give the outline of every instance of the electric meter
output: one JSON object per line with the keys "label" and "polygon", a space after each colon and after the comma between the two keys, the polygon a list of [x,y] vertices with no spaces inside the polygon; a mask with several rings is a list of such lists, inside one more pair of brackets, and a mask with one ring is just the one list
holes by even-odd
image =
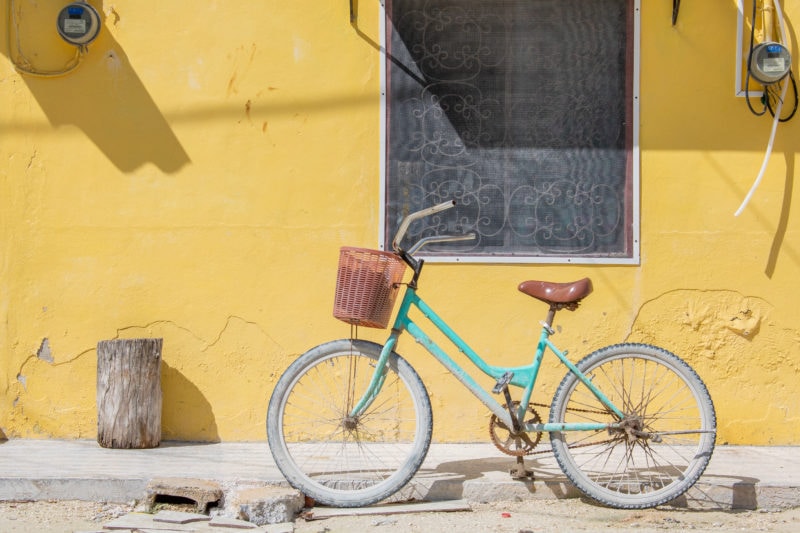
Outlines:
{"label": "electric meter", "polygon": [[57,28],[60,35],[64,40],[71,44],[79,46],[83,46],[87,45],[97,37],[100,29],[100,18],[99,14],[94,7],[84,1],[77,1],[69,4],[60,11],[57,21]]}
{"label": "electric meter", "polygon": [[766,85],[772,84],[778,82],[788,75],[791,68],[791,57],[787,48],[781,44],[774,42],[764,42],[755,46],[750,57],[750,74],[759,82]]}

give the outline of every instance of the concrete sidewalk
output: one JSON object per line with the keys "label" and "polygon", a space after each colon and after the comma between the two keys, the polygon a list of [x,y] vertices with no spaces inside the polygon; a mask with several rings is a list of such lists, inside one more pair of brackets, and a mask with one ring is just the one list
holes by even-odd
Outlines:
{"label": "concrete sidewalk", "polygon": [[[149,482],[162,478],[181,478],[214,481],[225,487],[246,485],[253,486],[286,484],[273,461],[265,442],[245,443],[189,443],[163,442],[159,448],[143,450],[104,449],[92,440],[29,440],[13,439],[0,443],[0,500],[74,500],[126,502],[143,499]],[[550,453],[526,458],[526,465],[536,473],[534,482],[522,482],[511,479],[508,472],[515,458],[505,456],[490,444],[433,444],[424,465],[403,495],[430,500],[462,499],[475,502],[574,497],[580,496],[562,474]],[[732,509],[776,509],[800,506],[800,447],[758,447],[718,446],[706,471],[699,481],[676,505],[695,508]]]}

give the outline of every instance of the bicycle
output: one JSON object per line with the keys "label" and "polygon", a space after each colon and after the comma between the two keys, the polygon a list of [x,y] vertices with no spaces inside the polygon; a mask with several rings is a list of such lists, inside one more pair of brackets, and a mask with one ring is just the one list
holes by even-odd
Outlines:
{"label": "bicycle", "polygon": [[[402,333],[408,333],[437,359],[491,411],[490,436],[499,450],[518,458],[513,475],[522,479],[528,474],[522,457],[533,454],[544,433],[549,433],[551,449],[563,473],[583,494],[607,506],[630,509],[653,507],[671,501],[689,489],[703,473],[713,452],[716,434],[716,416],[709,392],[697,373],[679,357],[662,348],[644,344],[622,343],[598,349],[574,364],[551,340],[556,311],[573,310],[593,291],[589,277],[572,283],[524,281],[518,290],[550,306],[531,364],[506,368],[487,364],[417,293],[424,260],[414,256],[425,244],[472,239],[474,235],[424,237],[406,250],[401,245],[411,222],[452,207],[456,202],[446,202],[408,215],[402,222],[392,245],[394,252],[342,247],[340,254],[334,316],[353,325],[386,328],[407,265],[413,272],[384,346],[351,337],[318,345],[295,360],[278,380],[268,405],[267,432],[269,446],[277,465],[289,483],[319,503],[343,507],[365,506],[385,499],[404,487],[420,468],[431,442],[432,416],[427,389],[412,366],[394,351]],[[548,423],[543,422],[530,401],[545,351],[551,351],[569,370],[553,394]],[[498,381],[490,394],[475,379],[429,337],[408,314],[415,308],[483,373]],[[511,398],[510,388],[522,389],[518,401]],[[506,403],[496,400],[493,394],[501,394]]]}

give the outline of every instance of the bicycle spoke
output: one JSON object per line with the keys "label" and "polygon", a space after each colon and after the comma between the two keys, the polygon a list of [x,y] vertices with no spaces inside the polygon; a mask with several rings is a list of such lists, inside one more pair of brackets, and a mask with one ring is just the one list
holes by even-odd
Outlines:
{"label": "bicycle spoke", "polygon": [[578,487],[592,497],[609,505],[628,508],[648,507],[668,501],[688,489],[703,471],[713,448],[715,418],[712,405],[705,388],[691,369],[675,356],[661,349],[645,345],[617,345],[591,354],[578,364],[591,383],[626,415],[622,420],[607,412],[592,392],[574,376],[568,375],[560,385],[551,407],[551,422],[604,422],[615,425],[606,432],[591,431],[555,432],[551,435],[553,450],[562,469]]}
{"label": "bicycle spoke", "polygon": [[400,489],[421,465],[429,445],[432,425],[429,400],[423,384],[410,366],[395,354],[389,356],[382,384],[359,415],[353,416],[353,410],[368,388],[381,352],[381,346],[357,340],[342,340],[323,345],[305,354],[293,364],[281,378],[269,406],[267,427],[270,446],[279,468],[290,483],[321,503],[342,506],[357,506],[375,503]]}

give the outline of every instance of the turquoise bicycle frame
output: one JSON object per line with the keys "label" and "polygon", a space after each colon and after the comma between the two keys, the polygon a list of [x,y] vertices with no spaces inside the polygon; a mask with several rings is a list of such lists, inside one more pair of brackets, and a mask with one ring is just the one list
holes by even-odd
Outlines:
{"label": "turquoise bicycle frame", "polygon": [[499,379],[508,372],[512,372],[513,376],[509,384],[523,389],[516,417],[523,431],[532,432],[604,430],[618,428],[620,424],[588,423],[524,423],[524,417],[530,400],[545,351],[549,349],[598,399],[601,403],[622,421],[624,414],[566,357],[567,352],[560,351],[549,339],[552,332],[549,324],[544,323],[533,361],[530,365],[514,367],[501,367],[488,364],[426,303],[418,296],[415,287],[408,285],[390,335],[383,347],[370,384],[350,415],[355,417],[364,412],[380,390],[385,374],[384,369],[390,355],[394,349],[401,333],[406,331],[441,363],[509,428],[513,427],[511,416],[507,408],[502,405],[423,331],[408,315],[413,306],[464,354],[483,373],[495,379]]}

